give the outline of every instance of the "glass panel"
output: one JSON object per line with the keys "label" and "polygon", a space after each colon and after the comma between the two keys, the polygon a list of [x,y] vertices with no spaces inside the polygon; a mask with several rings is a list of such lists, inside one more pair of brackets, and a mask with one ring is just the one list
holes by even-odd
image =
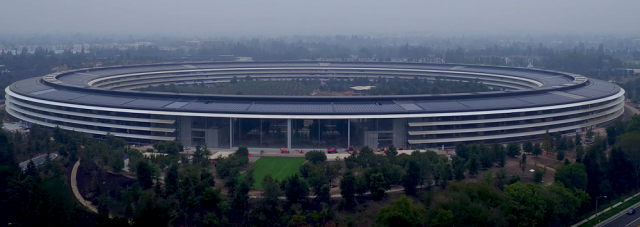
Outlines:
{"label": "glass panel", "polygon": [[287,119],[234,119],[233,124],[233,146],[261,147],[264,148],[276,148],[287,147]]}
{"label": "glass panel", "polygon": [[[199,145],[206,144],[210,148],[229,148],[230,139],[229,136],[229,118],[219,118],[197,117],[191,117],[191,129],[192,127],[191,133],[192,145]],[[182,139],[188,139],[187,137]]]}

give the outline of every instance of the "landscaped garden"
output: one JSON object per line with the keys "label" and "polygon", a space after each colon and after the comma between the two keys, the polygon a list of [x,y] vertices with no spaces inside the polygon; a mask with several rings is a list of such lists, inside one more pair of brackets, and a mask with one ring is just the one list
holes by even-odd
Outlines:
{"label": "landscaped garden", "polygon": [[[301,165],[305,162],[305,158],[281,157],[261,157],[250,167],[253,171],[255,182],[252,188],[258,189],[262,189],[262,181],[265,175],[270,174],[273,178],[277,180],[281,180],[286,177],[294,174],[298,172]],[[239,177],[243,180],[246,174],[244,173]]]}

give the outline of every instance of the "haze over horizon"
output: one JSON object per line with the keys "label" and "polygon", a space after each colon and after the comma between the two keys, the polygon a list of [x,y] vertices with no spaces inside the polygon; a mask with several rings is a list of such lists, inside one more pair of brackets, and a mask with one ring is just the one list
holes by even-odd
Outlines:
{"label": "haze over horizon", "polygon": [[254,0],[232,1],[187,1],[147,0],[127,1],[121,0],[101,1],[61,0],[57,1],[5,1],[1,4],[4,10],[0,14],[0,33],[11,34],[42,34],[75,32],[101,34],[126,34],[197,35],[219,36],[230,35],[323,35],[346,34],[395,34],[400,35],[457,34],[564,33],[638,33],[640,29],[640,12],[640,1],[625,0],[619,1],[586,0],[558,1],[547,0],[535,1],[484,0],[480,1],[420,1],[416,0],[394,1],[368,0],[339,1],[335,0],[317,1],[290,1],[280,0],[262,1]]}

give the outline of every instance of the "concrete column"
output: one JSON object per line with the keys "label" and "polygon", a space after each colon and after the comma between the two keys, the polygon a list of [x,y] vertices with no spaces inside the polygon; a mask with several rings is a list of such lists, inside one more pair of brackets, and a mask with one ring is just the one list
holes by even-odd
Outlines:
{"label": "concrete column", "polygon": [[347,141],[348,139],[347,143],[347,147],[348,147],[352,146],[350,144],[350,119],[347,119],[348,125],[347,123],[348,127],[348,134]]}
{"label": "concrete column", "polygon": [[233,119],[231,118],[229,118],[229,135],[230,143],[229,148],[231,149],[233,146]]}
{"label": "concrete column", "polygon": [[180,118],[179,124],[180,130],[180,139],[183,145],[188,146],[192,146],[192,138],[191,134],[192,128],[191,130],[192,121],[192,117],[183,116],[181,117]]}
{"label": "concrete column", "polygon": [[291,138],[292,134],[291,119],[287,119],[287,149],[290,150],[291,148],[291,144],[292,136]]}

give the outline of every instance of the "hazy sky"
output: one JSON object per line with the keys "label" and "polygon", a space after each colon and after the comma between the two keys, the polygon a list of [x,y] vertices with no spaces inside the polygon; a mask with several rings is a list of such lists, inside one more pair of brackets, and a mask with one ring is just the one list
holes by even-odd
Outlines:
{"label": "hazy sky", "polygon": [[182,0],[37,0],[0,0],[0,33],[30,33],[75,32],[113,34],[146,34],[153,33],[183,35],[292,35],[377,34],[497,33],[519,32],[534,33],[571,33],[640,32],[640,0],[436,0],[252,0]]}

